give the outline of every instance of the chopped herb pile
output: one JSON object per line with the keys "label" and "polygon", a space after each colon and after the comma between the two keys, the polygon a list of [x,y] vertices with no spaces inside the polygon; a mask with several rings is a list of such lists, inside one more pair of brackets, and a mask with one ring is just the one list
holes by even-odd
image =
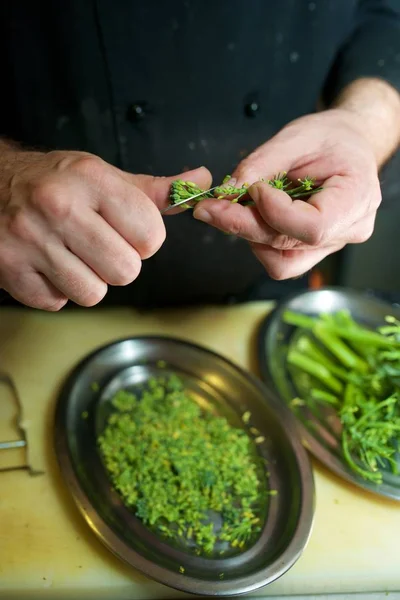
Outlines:
{"label": "chopped herb pile", "polygon": [[260,470],[261,460],[256,452],[253,440],[244,430],[232,427],[224,417],[216,416],[207,410],[203,411],[185,390],[179,378],[174,375],[150,379],[139,397],[125,391],[118,392],[112,401],[115,411],[110,416],[104,431],[98,441],[104,462],[114,486],[124,501],[145,524],[168,538],[193,542],[198,554],[213,552],[217,542],[225,542],[229,546],[240,549],[261,529],[262,514],[265,509],[263,474]]}
{"label": "chopped herb pile", "polygon": [[[248,193],[249,184],[245,183],[240,187],[236,187],[228,183],[232,176],[227,175],[220,186],[217,186],[208,190],[203,190],[193,182],[181,180],[176,180],[171,184],[170,199],[170,206],[179,203],[184,200],[198,202],[207,198],[220,199],[229,199],[233,203],[241,202],[247,205],[253,205]],[[293,198],[308,198],[312,195],[322,190],[322,187],[316,187],[314,178],[308,177],[301,179],[296,183],[288,179],[286,171],[269,179],[259,179],[273,187],[284,191]],[[191,205],[181,204],[186,208],[191,208]]]}
{"label": "chopped herb pile", "polygon": [[365,328],[354,321],[349,312],[341,311],[334,314],[323,314],[316,318],[287,311],[283,317],[285,322],[298,328],[291,341],[287,357],[298,393],[302,397],[293,399],[292,408],[307,405],[312,411],[318,403],[330,405],[336,410],[342,425],[341,442],[344,459],[353,470],[365,479],[378,484],[382,483],[382,468],[390,467],[393,473],[399,472],[395,454],[399,450],[400,434],[400,322],[391,316],[386,317],[387,324],[374,331]]}

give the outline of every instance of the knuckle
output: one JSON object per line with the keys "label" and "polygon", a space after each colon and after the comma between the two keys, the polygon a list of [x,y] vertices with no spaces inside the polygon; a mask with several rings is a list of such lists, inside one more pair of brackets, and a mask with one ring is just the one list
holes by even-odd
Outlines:
{"label": "knuckle", "polygon": [[110,285],[119,286],[126,286],[132,283],[139,276],[141,268],[141,261],[136,258],[131,257],[124,261],[120,261],[118,269],[113,276],[111,281],[109,281]]}
{"label": "knuckle", "polygon": [[67,304],[68,300],[67,298],[61,298],[60,296],[60,298],[54,301],[48,301],[46,307],[44,307],[44,310],[46,310],[50,312],[58,312]]}
{"label": "knuckle", "polygon": [[60,293],[58,297],[46,292],[32,280],[33,271],[30,271],[28,267],[21,264],[13,253],[7,252],[1,253],[0,274],[0,285],[7,289],[14,298],[25,305],[37,309],[52,312],[59,311],[64,307],[68,300],[65,296]]}
{"label": "knuckle", "polygon": [[300,243],[295,239],[285,235],[276,235],[271,241],[269,244],[270,245],[275,249],[284,250],[288,250],[292,249],[298,245]]}
{"label": "knuckle", "polygon": [[86,178],[97,179],[103,177],[105,164],[102,159],[94,155],[85,155],[79,157],[71,164],[70,169],[77,174]]}
{"label": "knuckle", "polygon": [[155,227],[148,231],[143,234],[140,245],[140,255],[142,259],[150,258],[152,256],[158,251],[164,242],[166,238],[166,231],[163,223],[161,223],[160,227]]}
{"label": "knuckle", "polygon": [[71,206],[67,196],[62,191],[58,185],[53,182],[41,182],[36,185],[32,191],[31,197],[31,201],[34,207],[47,216],[58,221],[66,220],[69,217]]}
{"label": "knuckle", "polygon": [[382,194],[380,186],[378,184],[378,187],[376,191],[372,196],[370,204],[370,210],[372,210],[376,211],[379,207],[381,205],[382,199]]}
{"label": "knuckle", "polygon": [[368,225],[368,226],[357,232],[353,235],[353,243],[363,243],[367,241],[371,238],[372,235],[374,230],[374,226],[372,225]]}
{"label": "knuckle", "polygon": [[11,236],[16,238],[20,241],[26,242],[30,244],[36,242],[36,237],[34,233],[31,220],[24,210],[19,210],[14,212],[10,217],[8,221],[8,231],[11,235]]}
{"label": "knuckle", "polygon": [[240,219],[238,218],[232,218],[229,223],[229,227],[225,228],[222,229],[226,230],[229,233],[235,236],[240,236],[242,232],[242,223]]}
{"label": "knuckle", "polygon": [[260,164],[264,163],[263,155],[261,149],[257,149],[249,154],[244,158],[242,160],[239,167],[235,172],[236,179],[248,181],[250,183],[259,180]]}
{"label": "knuckle", "polygon": [[101,302],[105,296],[108,288],[106,283],[99,280],[98,285],[92,285],[81,291],[79,295],[77,303],[82,306],[89,308],[94,306]]}
{"label": "knuckle", "polygon": [[0,278],[3,279],[10,277],[17,277],[19,272],[18,265],[18,261],[16,253],[6,246],[4,248],[2,244],[0,251]]}
{"label": "knuckle", "polygon": [[64,307],[67,302],[67,298],[63,297],[56,299],[52,298],[47,295],[40,293],[33,293],[28,295],[25,303],[30,307],[42,310],[49,312],[58,312]]}
{"label": "knuckle", "polygon": [[278,256],[278,251],[274,252],[272,256],[266,256],[258,244],[250,244],[251,249],[255,255],[262,264],[268,274],[273,280],[280,281],[288,278],[286,266],[283,259]]}
{"label": "knuckle", "polygon": [[309,229],[306,236],[307,242],[310,246],[318,247],[324,244],[326,237],[325,231],[323,229],[320,224],[316,223],[313,227]]}
{"label": "knuckle", "polygon": [[273,280],[280,281],[287,279],[287,274],[286,274],[284,266],[278,262],[278,263],[271,265],[266,264],[265,267],[268,273],[268,274]]}

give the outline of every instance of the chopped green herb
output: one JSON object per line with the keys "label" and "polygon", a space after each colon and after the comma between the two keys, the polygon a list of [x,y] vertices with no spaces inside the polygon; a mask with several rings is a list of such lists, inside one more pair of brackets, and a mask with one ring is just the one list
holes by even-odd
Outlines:
{"label": "chopped green herb", "polygon": [[125,391],[119,391],[111,401],[114,409],[98,442],[103,459],[113,484],[127,506],[148,526],[173,540],[193,540],[197,553],[210,554],[219,542],[240,550],[261,530],[267,495],[263,463],[250,436],[244,430],[231,426],[226,418],[217,416],[207,409],[203,411],[194,399],[185,391],[182,381],[175,375],[150,379],[138,397]]}
{"label": "chopped green herb", "polygon": [[88,411],[83,411],[81,415],[82,420],[83,419],[87,419],[89,415]]}
{"label": "chopped green herb", "polygon": [[159,360],[158,362],[157,360],[156,366],[161,369],[163,369],[167,367],[167,362],[164,360]]}
{"label": "chopped green herb", "polygon": [[291,400],[290,405],[293,408],[301,406],[303,406],[306,404],[305,401],[297,397],[296,397]]}
{"label": "chopped green herb", "polygon": [[247,411],[242,415],[242,419],[245,424],[247,424],[249,421],[251,417],[251,413],[248,411]]}
{"label": "chopped green herb", "polygon": [[179,567],[179,571],[181,574],[185,573],[185,568],[182,566]]}
{"label": "chopped green herb", "polygon": [[98,392],[100,390],[100,386],[99,386],[98,382],[92,382],[91,386],[91,390],[94,392]]}

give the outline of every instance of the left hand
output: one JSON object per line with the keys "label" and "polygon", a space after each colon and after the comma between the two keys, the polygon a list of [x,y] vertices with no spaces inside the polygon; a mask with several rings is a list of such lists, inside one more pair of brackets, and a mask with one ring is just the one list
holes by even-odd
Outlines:
{"label": "left hand", "polygon": [[[194,216],[224,231],[241,237],[249,241],[255,254],[272,278],[279,280],[297,277],[306,272],[328,255],[341,249],[348,243],[360,243],[368,240],[373,231],[376,213],[381,201],[377,162],[371,144],[364,135],[361,118],[349,111],[339,108],[300,118],[283,128],[277,135],[260,147],[240,163],[233,176],[236,186],[240,186],[245,182],[252,183],[249,193],[255,203],[255,207],[247,207],[224,200],[204,200],[194,210]],[[293,180],[307,176],[314,177],[324,189],[314,195],[306,202],[302,200],[293,200],[285,193],[259,181],[261,177],[269,179],[281,171],[287,171],[289,178]]]}

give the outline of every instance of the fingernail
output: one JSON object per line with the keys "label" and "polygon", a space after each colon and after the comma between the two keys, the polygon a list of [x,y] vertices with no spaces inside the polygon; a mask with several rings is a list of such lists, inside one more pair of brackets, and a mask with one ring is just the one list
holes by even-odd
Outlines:
{"label": "fingernail", "polygon": [[253,185],[249,188],[248,192],[252,199],[256,202],[258,201],[260,197],[260,193],[259,186],[257,185]]}
{"label": "fingernail", "polygon": [[197,208],[193,213],[194,218],[195,218],[206,223],[210,223],[212,220],[212,218],[209,212],[202,208]]}
{"label": "fingernail", "polygon": [[236,186],[237,180],[237,178],[233,178],[235,177],[231,178],[226,182],[224,182],[226,183],[222,185],[225,185]]}

